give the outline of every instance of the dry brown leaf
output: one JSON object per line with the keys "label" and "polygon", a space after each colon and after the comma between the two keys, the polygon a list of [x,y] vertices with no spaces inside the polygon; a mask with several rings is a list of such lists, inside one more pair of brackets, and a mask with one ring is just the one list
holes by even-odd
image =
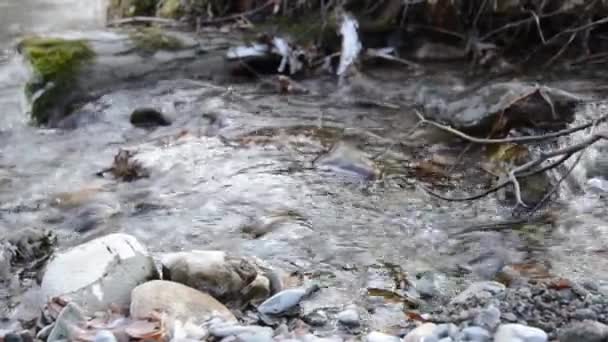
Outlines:
{"label": "dry brown leaf", "polygon": [[160,322],[154,322],[142,320],[138,320],[131,323],[125,328],[125,332],[131,337],[137,339],[157,339],[164,334],[163,333]]}

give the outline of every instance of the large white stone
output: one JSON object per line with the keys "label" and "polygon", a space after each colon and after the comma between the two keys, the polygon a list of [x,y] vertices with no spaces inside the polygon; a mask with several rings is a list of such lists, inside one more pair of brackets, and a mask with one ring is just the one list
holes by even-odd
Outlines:
{"label": "large white stone", "polygon": [[112,304],[123,306],[129,306],[131,290],[136,286],[149,280],[158,278],[158,273],[153,260],[144,247],[132,236],[124,234],[111,234],[90,241],[59,254],[50,262],[44,275],[41,286],[42,297],[43,301],[42,306],[46,304],[51,297],[67,297],[89,313],[107,309]]}

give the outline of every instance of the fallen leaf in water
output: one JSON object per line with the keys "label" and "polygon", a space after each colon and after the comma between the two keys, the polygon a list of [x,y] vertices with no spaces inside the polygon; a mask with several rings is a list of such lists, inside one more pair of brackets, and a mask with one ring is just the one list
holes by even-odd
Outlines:
{"label": "fallen leaf in water", "polygon": [[566,279],[562,278],[555,280],[547,284],[547,287],[551,289],[558,290],[569,289],[573,287],[573,286],[572,282]]}
{"label": "fallen leaf in water", "polygon": [[408,311],[404,314],[411,320],[423,322],[427,322],[428,320],[429,319],[425,319],[422,314],[419,313],[414,311]]}
{"label": "fallen leaf in water", "polygon": [[426,179],[431,178],[431,179],[446,178],[450,176],[445,169],[438,165],[429,161],[420,161],[415,167],[416,178]]}

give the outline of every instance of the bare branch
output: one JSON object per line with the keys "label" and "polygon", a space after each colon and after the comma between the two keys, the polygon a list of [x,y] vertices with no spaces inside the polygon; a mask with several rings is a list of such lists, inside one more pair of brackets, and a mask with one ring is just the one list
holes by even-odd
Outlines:
{"label": "bare branch", "polygon": [[485,139],[472,136],[446,125],[444,125],[434,121],[426,119],[417,109],[416,114],[423,124],[428,124],[439,129],[457,136],[472,143],[485,144],[521,143],[528,143],[553,140],[576,132],[584,130],[594,125],[608,121],[608,114],[604,115],[597,119],[578,126],[550,133],[542,135],[537,135],[505,138],[501,139]]}

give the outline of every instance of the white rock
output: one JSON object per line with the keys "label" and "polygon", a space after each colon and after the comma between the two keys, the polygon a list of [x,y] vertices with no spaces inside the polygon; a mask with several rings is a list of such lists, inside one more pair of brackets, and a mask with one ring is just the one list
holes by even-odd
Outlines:
{"label": "white rock", "polygon": [[175,282],[159,280],[154,280],[138,286],[132,290],[130,312],[131,316],[135,318],[145,319],[155,312],[161,312],[166,314],[173,319],[183,323],[192,322],[204,322],[214,317],[218,317],[226,321],[236,321],[235,317],[225,306],[210,295],[184,285]]}
{"label": "white rock", "polygon": [[544,342],[548,341],[548,335],[544,331],[540,329],[519,324],[504,324],[500,325],[494,338],[494,342]]}
{"label": "white rock", "polygon": [[400,340],[398,337],[379,332],[375,331],[371,331],[365,338],[365,342],[399,342]]}
{"label": "white rock", "polygon": [[77,246],[56,256],[49,264],[43,278],[41,286],[43,305],[51,298],[60,296],[67,297],[88,313],[105,310],[111,304],[129,306],[131,290],[138,285],[148,280],[157,278],[158,274],[153,260],[142,245],[132,236],[124,234],[111,234]]}
{"label": "white rock", "polygon": [[404,337],[403,342],[425,342],[436,341],[437,339],[434,334],[434,332],[437,327],[437,325],[433,323],[424,323],[413,330]]}

